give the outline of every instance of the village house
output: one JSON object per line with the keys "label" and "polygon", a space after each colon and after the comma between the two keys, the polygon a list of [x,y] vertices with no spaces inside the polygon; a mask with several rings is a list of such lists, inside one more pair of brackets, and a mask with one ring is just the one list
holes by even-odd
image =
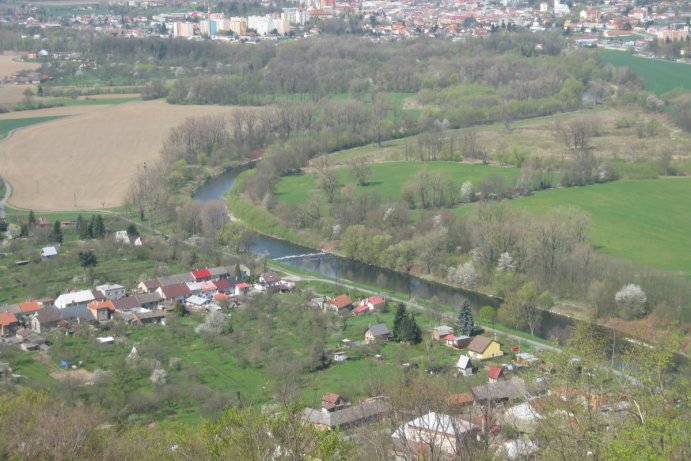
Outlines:
{"label": "village house", "polygon": [[460,418],[434,412],[430,412],[406,423],[395,431],[392,435],[396,452],[409,453],[414,456],[427,456],[431,453],[442,453],[448,456],[454,456],[458,454],[465,439],[474,439],[479,430],[479,426]]}
{"label": "village house", "polygon": [[523,352],[516,355],[516,360],[514,361],[520,365],[529,366],[539,362],[539,358],[529,353],[527,353]]}
{"label": "village house", "polygon": [[158,279],[151,279],[140,282],[137,287],[137,291],[144,293],[148,293],[156,291],[161,285]]}
{"label": "village house", "polygon": [[472,358],[480,360],[484,360],[495,357],[499,357],[503,355],[500,345],[497,341],[483,336],[475,336],[468,346],[468,355]]}
{"label": "village house", "polygon": [[445,344],[450,347],[457,349],[462,349],[467,347],[473,339],[469,336],[463,335],[459,336],[449,335],[444,338]]}
{"label": "village house", "polygon": [[524,433],[534,433],[537,423],[542,417],[533,407],[530,402],[523,402],[523,403],[507,408],[501,416],[502,424],[505,425],[510,425]]}
{"label": "village house", "polygon": [[526,395],[526,388],[524,379],[514,377],[510,379],[473,387],[472,392],[475,397],[476,402],[482,403],[487,401],[502,402],[522,398]]}
{"label": "village house", "polygon": [[0,312],[0,336],[3,336],[13,334],[18,326],[18,319],[14,313],[6,312]]}
{"label": "village house", "polygon": [[344,398],[338,394],[334,393],[324,393],[322,400],[321,408],[326,411],[336,411],[345,408],[348,404]]}
{"label": "village house", "polygon": [[154,292],[154,293],[137,294],[135,297],[140,307],[150,309],[157,307],[158,305],[163,299],[158,293]]}
{"label": "village house", "polygon": [[193,294],[185,299],[185,304],[189,309],[199,310],[209,302],[207,298]]}
{"label": "village house", "polygon": [[334,298],[327,300],[324,305],[324,310],[328,309],[332,310],[336,312],[345,312],[353,307],[353,303],[347,294],[342,294]]}
{"label": "village house", "polygon": [[85,307],[90,302],[96,299],[92,291],[90,290],[83,290],[79,291],[75,291],[62,294],[55,299],[54,306],[59,309],[63,309],[72,306],[81,306]]}
{"label": "village house", "polygon": [[145,312],[137,312],[133,313],[131,318],[129,322],[133,324],[137,324],[141,325],[146,324],[161,323],[165,323],[166,312],[157,312],[147,311]]}
{"label": "village house", "polygon": [[96,290],[100,292],[104,298],[111,300],[121,298],[126,296],[126,291],[124,286],[117,284],[105,284],[96,286]]}
{"label": "village house", "polygon": [[359,302],[358,307],[362,306],[367,307],[371,312],[377,309],[381,309],[385,306],[386,302],[382,297],[376,296],[369,296]]}
{"label": "village house", "polygon": [[370,308],[366,305],[359,305],[352,310],[351,314],[355,317],[362,315],[368,314],[371,312]]}
{"label": "village house", "polygon": [[491,383],[495,383],[501,379],[503,378],[503,368],[499,366],[493,365],[489,367],[488,372],[488,382]]}
{"label": "village house", "polygon": [[37,333],[41,333],[56,327],[62,319],[59,310],[54,307],[45,307],[34,314],[31,319],[31,329]]}
{"label": "village house", "polygon": [[28,316],[38,311],[42,308],[42,304],[36,300],[31,301],[27,301],[18,303],[18,308],[19,306],[21,316]]}
{"label": "village house", "polygon": [[449,407],[459,412],[464,410],[464,409],[473,405],[475,401],[475,398],[472,392],[463,392],[449,395],[446,399],[446,402]]}
{"label": "village house", "polygon": [[120,230],[115,232],[114,239],[116,243],[124,244],[128,245],[132,243],[130,236],[127,231],[128,230]]}
{"label": "village house", "polygon": [[458,360],[456,366],[460,374],[464,376],[471,376],[474,372],[474,368],[471,361],[470,357],[466,355],[461,355]]}
{"label": "village house", "polygon": [[251,286],[246,283],[242,282],[235,285],[235,287],[234,292],[235,296],[245,296],[249,293]]}
{"label": "village house", "polygon": [[209,281],[213,278],[211,272],[207,269],[197,269],[199,270],[192,271],[191,274],[195,282],[198,282]]}
{"label": "village house", "polygon": [[222,293],[229,294],[234,293],[235,289],[227,278],[219,279],[211,282],[215,287],[217,293]]}
{"label": "village house", "polygon": [[384,323],[372,325],[366,330],[365,335],[365,344],[371,344],[379,342],[384,342],[388,341],[390,333],[387,326]]}
{"label": "village house", "polygon": [[87,307],[95,320],[99,322],[104,322],[110,320],[110,318],[115,309],[111,300],[101,301],[96,300],[89,303]]}
{"label": "village house", "polygon": [[193,293],[185,283],[178,283],[176,284],[163,286],[159,287],[156,291],[162,299],[173,301],[178,301],[185,302],[183,301]]}
{"label": "village house", "polygon": [[436,341],[440,341],[444,339],[449,335],[453,335],[454,331],[453,328],[446,325],[442,325],[434,328],[432,334],[433,339]]}
{"label": "village house", "polygon": [[[110,300],[115,312],[120,313],[127,312],[140,307],[143,307],[139,301],[139,298],[134,296],[126,296],[126,297]],[[159,299],[161,297],[154,293]]]}
{"label": "village house", "polygon": [[327,430],[332,430],[338,428],[342,430],[358,426],[367,423],[379,421],[385,417],[391,412],[392,408],[391,404],[383,398],[372,398],[360,404],[346,407],[338,410],[330,411],[308,408],[304,409],[301,416],[303,421],[312,424],[320,429]]}

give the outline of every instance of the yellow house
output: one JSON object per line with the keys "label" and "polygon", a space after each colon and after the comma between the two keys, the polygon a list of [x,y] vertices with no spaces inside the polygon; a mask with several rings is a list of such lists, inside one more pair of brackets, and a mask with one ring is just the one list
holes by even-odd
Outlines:
{"label": "yellow house", "polygon": [[503,354],[499,343],[492,339],[482,336],[475,336],[468,346],[468,354],[472,359],[485,360],[490,358],[502,356]]}

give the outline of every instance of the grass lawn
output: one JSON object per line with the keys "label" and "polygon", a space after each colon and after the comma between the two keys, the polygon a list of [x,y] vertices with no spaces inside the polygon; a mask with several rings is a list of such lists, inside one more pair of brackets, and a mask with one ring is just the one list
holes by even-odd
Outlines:
{"label": "grass lawn", "polygon": [[509,202],[509,206],[537,214],[543,214],[554,207],[571,205],[580,208],[591,216],[591,241],[596,248],[610,254],[625,258],[639,264],[675,271],[691,272],[691,178],[672,178],[670,179],[621,181],[585,187],[557,189],[536,193],[531,196]]}
{"label": "grass lawn", "polygon": [[646,90],[652,91],[659,95],[680,88],[691,89],[691,65],[664,60],[656,60],[635,56],[627,52],[611,50],[603,50],[599,51],[600,59],[604,62],[619,67],[629,67],[644,79]]}
{"label": "grass lawn", "polygon": [[0,139],[5,137],[13,130],[18,129],[23,127],[45,122],[60,118],[60,116],[45,116],[43,117],[39,117],[19,119],[14,119],[0,120]]}
{"label": "grass lawn", "polygon": [[83,98],[48,98],[40,99],[40,101],[45,100],[46,103],[64,106],[100,105],[114,105],[141,100],[141,98],[137,96],[113,97],[106,97],[98,98],[96,95]]}
{"label": "grass lawn", "polygon": [[[445,173],[460,187],[464,181],[469,180],[475,183],[492,174],[499,174],[512,183],[520,172],[516,169],[492,167],[484,165],[466,164],[454,162],[439,162],[392,162],[375,164],[371,165],[371,174],[369,178],[369,185],[364,187],[356,186],[359,191],[375,192],[379,194],[382,200],[400,200],[401,190],[405,184],[415,180],[417,172],[424,169],[431,173]],[[276,188],[276,196],[282,204],[293,205],[306,201],[309,197],[309,193],[317,188],[316,182],[317,178],[316,173],[282,177]],[[356,180],[349,176],[349,171],[347,167],[337,168],[341,185],[356,184]]]}

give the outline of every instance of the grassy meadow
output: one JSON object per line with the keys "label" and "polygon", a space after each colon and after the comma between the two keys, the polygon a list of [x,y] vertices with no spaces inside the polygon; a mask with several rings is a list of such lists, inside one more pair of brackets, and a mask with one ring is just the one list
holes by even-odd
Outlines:
{"label": "grassy meadow", "polygon": [[591,216],[591,240],[596,249],[624,258],[639,264],[674,271],[691,272],[691,185],[691,178],[668,178],[670,179],[621,181],[591,186],[548,190],[509,202],[509,206],[539,215],[559,206],[573,206],[581,209]]}
{"label": "grassy meadow", "polygon": [[[509,183],[513,183],[519,174],[519,170],[512,168],[504,168],[482,165],[440,161],[423,163],[419,162],[397,162],[379,163],[371,165],[371,173],[368,179],[369,183],[366,187],[356,186],[359,191],[377,192],[383,201],[391,201],[400,200],[401,190],[408,183],[415,181],[417,172],[424,170],[431,174],[444,173],[449,177],[460,187],[464,181],[470,180],[475,184],[490,175],[495,174],[502,176]],[[280,203],[288,205],[293,205],[306,201],[309,197],[310,191],[317,190],[317,181],[318,177],[316,173],[301,174],[283,177],[276,187],[276,196]],[[356,185],[357,181],[349,175],[349,167],[341,167],[336,169],[341,185]]]}
{"label": "grassy meadow", "polygon": [[652,91],[659,95],[673,90],[682,88],[687,90],[691,89],[691,65],[659,59],[650,59],[636,56],[624,51],[606,50],[602,50],[598,53],[602,62],[619,67],[629,67],[641,77],[645,82],[645,86],[647,90]]}
{"label": "grassy meadow", "polygon": [[11,131],[28,126],[45,122],[60,118],[60,116],[46,116],[42,117],[25,118],[17,119],[12,119],[0,120],[0,139],[5,138]]}

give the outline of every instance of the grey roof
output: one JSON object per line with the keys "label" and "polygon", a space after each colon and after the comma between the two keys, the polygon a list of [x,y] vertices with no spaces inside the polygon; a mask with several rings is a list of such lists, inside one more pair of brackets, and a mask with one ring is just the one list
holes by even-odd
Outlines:
{"label": "grey roof", "polygon": [[389,402],[382,400],[373,400],[357,405],[352,406],[339,410],[331,412],[322,411],[321,409],[315,409],[307,408],[303,410],[302,415],[303,420],[311,423],[329,426],[330,428],[351,426],[377,417],[382,417],[391,411],[392,407]]}
{"label": "grey roof", "polygon": [[162,318],[166,317],[166,312],[157,311],[155,312],[147,312],[137,313],[136,315],[139,320],[150,319],[155,319]]}
{"label": "grey roof", "polygon": [[151,293],[139,294],[135,296],[138,302],[142,305],[151,303],[155,302],[159,302],[163,299],[158,293],[154,292]]}
{"label": "grey roof", "polygon": [[212,277],[220,277],[225,275],[229,276],[235,272],[234,268],[232,268],[228,266],[218,266],[220,267],[207,268],[210,273]]}
{"label": "grey roof", "polygon": [[434,328],[438,335],[443,336],[445,336],[453,333],[453,329],[449,326],[445,325],[441,325]]}
{"label": "grey roof", "polygon": [[0,312],[6,312],[16,314],[21,314],[22,312],[18,304],[8,304],[10,305],[6,305],[0,306]]}
{"label": "grey roof", "polygon": [[196,281],[191,273],[181,273],[167,276],[162,276],[157,279],[162,287],[163,286]]}
{"label": "grey roof", "polygon": [[369,326],[369,330],[373,336],[386,336],[390,334],[387,325],[382,323],[383,324],[377,324]]}
{"label": "grey roof", "polygon": [[526,393],[526,388],[524,380],[518,377],[514,377],[509,380],[501,381],[484,385],[472,387],[472,392],[477,400],[485,400],[490,399],[494,400],[509,399],[514,399],[523,397]]}
{"label": "grey roof", "polygon": [[70,321],[93,321],[94,317],[86,306],[80,305],[75,306],[71,306],[58,310],[63,320]]}

